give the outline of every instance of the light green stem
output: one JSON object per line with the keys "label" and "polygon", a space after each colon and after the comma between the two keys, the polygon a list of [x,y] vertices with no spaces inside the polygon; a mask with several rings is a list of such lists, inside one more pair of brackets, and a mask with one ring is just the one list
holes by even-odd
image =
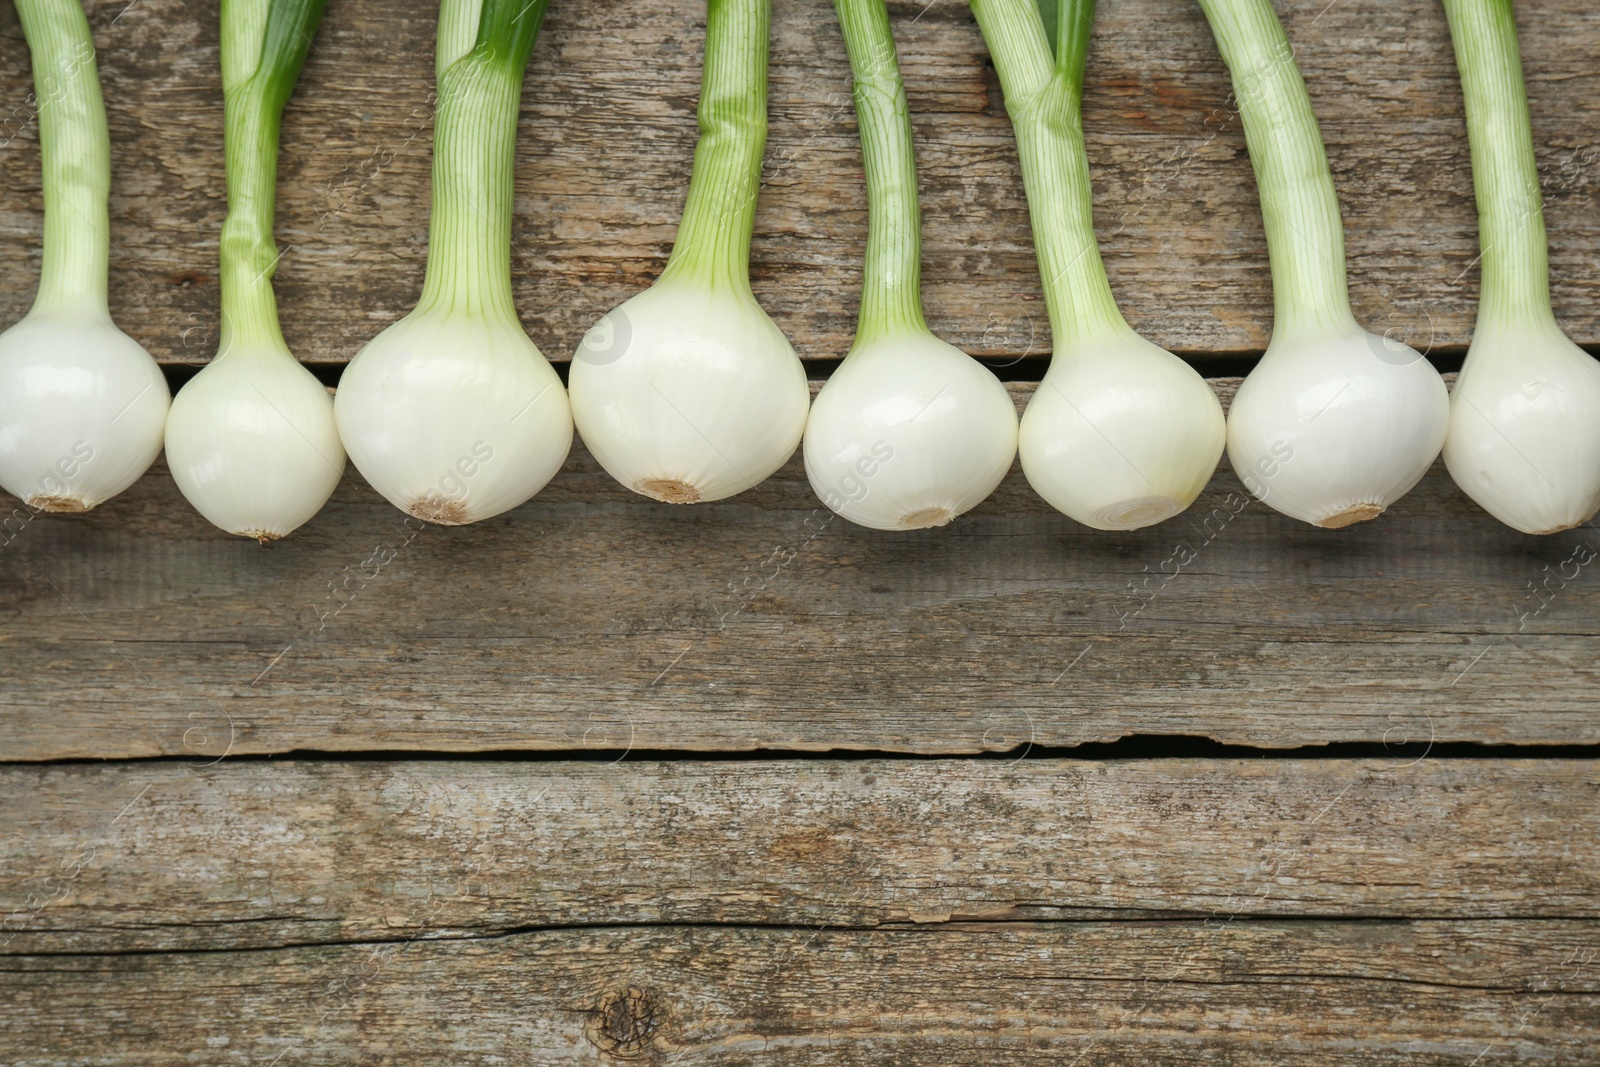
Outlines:
{"label": "light green stem", "polygon": [[680,279],[749,293],[749,252],[767,129],[767,75],[771,0],[708,0],[704,68],[698,112],[699,133],[688,196],[673,251],[661,280]]}
{"label": "light green stem", "polygon": [[281,114],[297,82],[327,0],[223,0],[221,47],[225,112],[225,171],[229,206],[220,240],[220,275],[222,318],[219,359],[238,352],[288,351],[281,333],[272,281],[279,258],[273,234]]}
{"label": "light green stem", "polygon": [[1038,5],[1042,15],[1046,15],[1043,25],[1052,46],[1058,71],[1072,93],[1074,105],[1081,106],[1083,81],[1091,33],[1097,4],[1096,0],[1041,0]]}
{"label": "light green stem", "polygon": [[438,71],[428,266],[418,310],[440,309],[513,323],[518,321],[512,298],[510,265],[516,135],[523,78],[548,0],[444,0],[441,7],[436,67]]}
{"label": "light green stem", "polygon": [[1274,342],[1287,337],[1356,328],[1348,297],[1341,216],[1318,125],[1292,50],[1270,0],[1199,0],[1230,72],[1258,187],[1274,286]]}
{"label": "light green stem", "polygon": [[1059,27],[1061,0],[1036,0],[1036,6],[1041,18],[1041,24],[1047,41],[1053,53],[1058,48]]}
{"label": "light green stem", "polygon": [[856,341],[857,345],[907,331],[927,332],[920,292],[920,217],[913,131],[885,0],[834,0],[852,66],[854,100],[866,176],[869,211],[869,227]]}
{"label": "light green stem", "polygon": [[1514,12],[1510,0],[1444,0],[1463,88],[1475,192],[1479,212],[1481,263],[1480,322],[1533,322],[1554,325],[1549,293],[1547,240]]}
{"label": "light green stem", "polygon": [[225,111],[226,168],[229,208],[222,230],[220,256],[222,326],[219,358],[235,351],[288,350],[281,333],[272,281],[279,255],[272,235],[279,119],[260,104],[260,92],[247,89],[227,97]]}
{"label": "light green stem", "polygon": [[90,30],[78,0],[14,0],[30,50],[40,129],[44,210],[42,271],[34,311],[94,314],[109,321],[107,306],[110,162],[109,137]]}
{"label": "light green stem", "polygon": [[1104,269],[1093,224],[1092,192],[1080,110],[1084,61],[1094,4],[1064,0],[1058,11],[1058,47],[1054,56],[1034,0],[974,0],[970,2],[995,64],[1015,131],[1046,303],[1057,352],[1074,342],[1129,328],[1118,309]]}

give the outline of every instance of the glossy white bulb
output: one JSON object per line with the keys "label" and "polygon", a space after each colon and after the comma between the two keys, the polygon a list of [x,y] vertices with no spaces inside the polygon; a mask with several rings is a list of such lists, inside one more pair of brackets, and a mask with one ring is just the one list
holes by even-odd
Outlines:
{"label": "glossy white bulb", "polygon": [[375,489],[399,509],[424,520],[451,526],[479,521],[521,505],[542,489],[560,468],[571,448],[573,425],[567,395],[553,367],[514,319],[432,309],[416,311],[390,326],[367,344],[343,372],[334,403],[340,433],[354,463]]}
{"label": "glossy white bulb", "polygon": [[726,498],[758,484],[783,465],[800,445],[810,397],[804,369],[786,337],[747,292],[683,282],[662,282],[638,294],[605,316],[584,336],[571,365],[569,385],[576,427],[594,457],[617,481],[641,494],[669,503],[696,503]]}
{"label": "glossy white bulb", "polygon": [[1129,330],[1115,330],[1078,341],[1057,353],[1021,419],[1020,450],[1022,466],[1029,483],[1048,503],[1075,520],[1100,530],[1132,530],[1160,522],[1185,510],[1208,483],[1221,456],[1226,436],[1224,416],[1214,391],[1190,365]]}
{"label": "glossy white bulb", "polygon": [[345,456],[333,419],[332,403],[325,387],[287,352],[268,347],[260,350],[232,350],[210,363],[177,393],[168,419],[166,445],[168,466],[181,492],[205,518],[224,531],[264,542],[285,536],[309,520],[328,501],[344,470]]}
{"label": "glossy white bulb", "polygon": [[837,513],[860,525],[883,530],[915,529],[942,525],[983,501],[1005,477],[1016,454],[1017,418],[1013,401],[995,376],[965,353],[925,331],[907,331],[855,347],[823,387],[811,409],[804,434],[804,459],[808,478],[820,498]]}
{"label": "glossy white bulb", "polygon": [[171,395],[158,365],[144,348],[104,318],[80,312],[35,311],[0,335],[0,486],[38,511],[85,512],[126,488],[146,470],[160,451]]}
{"label": "glossy white bulb", "polygon": [[1282,513],[1320,527],[1337,528],[1376,517],[1417,484],[1441,452],[1449,416],[1449,400],[1441,377],[1421,355],[1406,345],[1353,327],[1272,344],[1238,391],[1228,416],[1228,455],[1235,471],[1252,494]]}
{"label": "glossy white bulb", "polygon": [[1600,508],[1600,363],[1568,340],[1553,322],[1534,321],[1522,324],[1480,323],[1451,396],[1451,415],[1443,456],[1453,478],[1468,495],[1502,522],[1526,533],[1549,534],[1586,523]]}

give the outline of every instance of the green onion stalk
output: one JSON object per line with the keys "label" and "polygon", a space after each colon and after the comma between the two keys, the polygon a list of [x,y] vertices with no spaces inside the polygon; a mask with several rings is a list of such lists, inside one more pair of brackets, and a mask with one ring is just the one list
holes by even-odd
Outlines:
{"label": "green onion stalk", "polygon": [[412,516],[446,525],[466,524],[498,515],[529,500],[555,476],[571,448],[572,420],[566,394],[554,369],[524,330],[514,304],[511,277],[515,152],[522,85],[547,5],[546,0],[443,0],[440,11],[436,58],[437,93],[428,256],[421,296],[415,309],[375,337],[351,360],[340,381],[335,404],[341,434],[357,468],[383,497]]}
{"label": "green onion stalk", "polygon": [[1261,360],[1243,382],[1228,414],[1228,453],[1235,472],[1254,495],[1282,513],[1323,528],[1339,528],[1376,517],[1419,482],[1442,448],[1448,412],[1447,392],[1439,374],[1419,353],[1393,338],[1370,333],[1358,325],[1349,303],[1340,210],[1318,125],[1292,49],[1269,0],[1200,0],[1231,76],[1260,198],[1274,290],[1274,322],[1271,340]]}
{"label": "green onion stalk", "polygon": [[173,479],[194,508],[222,530],[266,542],[280,538],[307,522],[326,503],[343,474],[346,457],[335,425],[331,399],[322,383],[293,356],[282,335],[272,280],[281,259],[273,234],[281,115],[296,86],[325,7],[325,0],[222,0],[221,46],[227,210],[220,241],[221,330],[217,355],[175,398],[167,427],[166,452]]}
{"label": "green onion stalk", "polygon": [[920,293],[920,219],[913,130],[885,0],[834,0],[852,68],[854,102],[866,176],[868,226],[860,308],[854,344],[813,403],[804,438],[805,466],[813,488],[829,507],[855,523],[878,529],[912,529],[942,525],[986,499],[1008,472],[1016,454],[1017,417],[1013,401],[993,373],[928,330]]}
{"label": "green onion stalk", "polygon": [[1514,14],[1510,0],[1444,0],[1464,93],[1470,155],[1480,221],[1481,295],[1476,329],[1453,393],[1443,456],[1454,481],[1473,499],[1501,521],[1528,534],[1556,533],[1588,522],[1600,508],[1600,364],[1563,334],[1551,309],[1546,229]]}
{"label": "green onion stalk", "polygon": [[972,7],[993,59],[1015,132],[1054,347],[1051,364],[1021,419],[1019,452],[1026,479],[1047,502],[1077,521],[1101,530],[1129,530],[1160,522],[1185,510],[1207,484],[1222,453],[1226,431],[1219,400],[1205,380],[1182,359],[1136,334],[1120,312],[1107,278],[1093,226],[1093,200],[1082,120],[1082,88],[1095,5],[1091,0],[1036,7],[1032,0],[972,0]]}
{"label": "green onion stalk", "polygon": [[162,373],[148,351],[113,325],[108,304],[110,145],[91,32],[78,0],[16,0],[15,5],[31,52],[41,153],[44,212],[42,269],[35,301],[27,315],[0,335],[0,487],[19,498],[30,511],[82,512],[123,491],[146,470],[160,451],[171,396]]}
{"label": "green onion stalk", "polygon": [[679,504],[716,501],[753,487],[782,466],[800,445],[810,401],[804,369],[785,335],[757,303],[750,284],[749,260],[767,126],[767,79],[770,0],[708,0],[704,68],[698,111],[699,134],[687,199],[670,258],[657,282],[605,315],[582,339],[570,369],[569,385],[576,427],[596,460],[621,484],[654,500]]}

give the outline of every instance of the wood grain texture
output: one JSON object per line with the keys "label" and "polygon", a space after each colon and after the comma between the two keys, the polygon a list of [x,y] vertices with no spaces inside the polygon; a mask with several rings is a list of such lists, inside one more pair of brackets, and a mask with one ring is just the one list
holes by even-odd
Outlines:
{"label": "wood grain texture", "polygon": [[[0,1061],[9,1064],[1018,1064],[1591,1064],[1600,1041],[1600,779],[1594,760],[1415,759],[1424,742],[1600,744],[1600,529],[1532,539],[1498,526],[1436,470],[1380,523],[1334,533],[1305,528],[1252,503],[1227,471],[1183,518],[1131,535],[1088,532],[1043,505],[1015,470],[992,499],[942,532],[862,531],[821,511],[797,459],[761,487],[715,506],[666,509],[616,487],[579,444],[558,479],[529,505],[468,529],[407,522],[351,472],[326,510],[292,538],[267,548],[225,537],[188,508],[162,467],[88,516],[34,516],[0,494],[0,817]],[[559,362],[600,314],[650,282],[665,261],[688,176],[703,29],[696,4],[557,0],[529,69],[519,148],[513,284],[528,332]],[[1270,329],[1270,290],[1255,191],[1225,72],[1195,5],[1103,0],[1085,94],[1098,227],[1112,281],[1132,322],[1159,344],[1196,356],[1259,353]],[[284,334],[304,360],[337,365],[413,304],[426,242],[435,2],[334,0],[284,124],[278,225]],[[1279,0],[1320,119],[1345,214],[1357,316],[1424,349],[1460,351],[1475,315],[1477,238],[1459,92],[1443,14],[1432,0]],[[217,343],[216,241],[224,210],[215,5],[189,0],[89,0],[113,136],[112,313],[166,364],[203,364]],[[1012,135],[981,38],[963,2],[891,4],[920,145],[928,317],[942,336],[1001,364],[1049,350]],[[780,0],[774,22],[771,130],[752,264],[757,293],[807,359],[840,357],[852,335],[866,212],[844,54],[827,0]],[[1559,316],[1579,342],[1599,346],[1600,9],[1554,0],[1521,13]],[[865,749],[929,753],[1022,752],[1136,735],[1192,735],[1271,748],[1356,740],[1404,758],[1351,760],[606,760],[626,752]],[[0,11],[0,326],[26,311],[38,267],[40,187],[26,48],[8,5]],[[593,749],[597,761],[238,760],[304,750],[393,754]]]}
{"label": "wood grain texture", "polygon": [[499,938],[302,947],[267,952],[0,958],[0,1050],[15,1067],[63,1067],[90,1062],[169,1064],[607,1064],[959,1065],[1092,1063],[1106,1065],[1452,1065],[1495,1062],[1590,1065],[1600,1028],[1600,924],[1592,922],[1242,922],[1205,924],[1057,923],[873,930],[685,927],[532,931]]}
{"label": "wood grain texture", "polygon": [[[527,76],[519,150],[514,264],[516,299],[530,333],[552,359],[566,360],[589,324],[656,276],[673,239],[694,140],[702,26],[697,9],[667,0],[622,4],[572,0],[553,4]],[[1258,203],[1225,71],[1197,6],[1149,0],[1110,0],[1100,5],[1085,102],[1098,227],[1112,281],[1132,322],[1161,345],[1188,353],[1260,351],[1268,337],[1271,303]],[[1283,0],[1280,7],[1319,116],[1346,219],[1354,305],[1362,321],[1422,348],[1464,346],[1475,314],[1477,238],[1460,93],[1443,12],[1433,0]],[[286,339],[304,360],[341,363],[417,298],[427,239],[434,1],[333,2],[284,122],[279,201],[279,286]],[[112,310],[119,323],[166,363],[204,363],[217,338],[216,241],[224,211],[216,9],[197,0],[89,0],[114,143]],[[919,145],[930,323],[958,346],[1004,359],[1049,351],[1013,138],[979,32],[964,2],[895,2],[892,8]],[[851,340],[866,215],[843,45],[827,0],[785,0],[774,12],[770,139],[752,263],[757,293],[806,358],[839,358]],[[1523,11],[1521,33],[1551,240],[1554,300],[1565,325],[1580,343],[1600,344],[1600,216],[1594,209],[1600,165],[1600,12],[1582,0],[1553,0]],[[0,323],[25,312],[37,272],[41,200],[26,48],[12,10],[0,15],[0,232],[12,283],[0,287]]]}
{"label": "wood grain texture", "polygon": [[7,768],[0,775],[0,954],[252,949],[313,943],[497,934],[529,927],[724,923],[800,927],[1091,919],[1442,918],[1600,919],[1600,782],[1595,761],[1232,760],[1030,761],[477,762],[220,762]]}
{"label": "wood grain texture", "polygon": [[1600,532],[1590,526],[1547,539],[1517,534],[1475,508],[1438,467],[1380,521],[1341,531],[1317,531],[1252,503],[1231,472],[1222,471],[1188,514],[1128,535],[1087,530],[1047,507],[1015,469],[992,498],[945,529],[897,534],[858,529],[819,506],[798,456],[764,485],[718,504],[672,509],[621,489],[578,446],[559,476],[529,504],[469,528],[430,527],[400,514],[351,474],[324,510],[292,537],[266,548],[221,534],[191,510],[160,465],[122,496],[83,516],[36,516],[0,501],[0,690],[7,697],[1,760],[373,750],[853,749],[953,753],[1110,741],[1133,734],[1180,734],[1275,748],[1330,742],[1597,743],[1600,675]]}

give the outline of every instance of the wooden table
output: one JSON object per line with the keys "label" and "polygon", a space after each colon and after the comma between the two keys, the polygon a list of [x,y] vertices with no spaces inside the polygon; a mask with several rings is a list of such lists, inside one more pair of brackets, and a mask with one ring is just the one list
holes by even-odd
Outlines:
{"label": "wooden table", "polygon": [[[616,487],[582,448],[532,503],[468,529],[407,522],[351,472],[325,511],[290,539],[267,547],[222,536],[185,505],[162,466],[92,514],[11,522],[0,545],[0,1061],[10,1064],[1329,1064],[1595,1064],[1600,1042],[1600,530],[1530,538],[1496,524],[1439,469],[1379,522],[1334,533],[1295,524],[1251,502],[1226,469],[1187,516],[1132,535],[1090,532],[1048,509],[1015,471],[991,500],[945,530],[884,535],[828,518],[795,460],[763,486],[717,505],[668,509]],[[1270,294],[1258,208],[1226,76],[1197,8],[1151,0],[1104,0],[1085,106],[1101,237],[1114,287],[1137,328],[1202,365],[1225,397],[1269,336]],[[555,0],[527,80],[519,157],[514,286],[529,334],[559,363],[599,314],[646,284],[663,265],[688,175],[702,25],[696,3]],[[325,377],[416,299],[425,256],[434,7],[425,0],[334,0],[283,128],[278,281],[289,344]],[[1280,2],[1317,108],[1343,203],[1357,316],[1457,367],[1476,311],[1476,232],[1460,98],[1443,13],[1425,0]],[[216,238],[224,210],[215,10],[201,0],[91,0],[114,143],[112,313],[183,381],[216,347]],[[958,1],[893,5],[921,154],[928,312],[935,330],[999,367],[1023,404],[1049,349],[1012,137],[976,25]],[[778,0],[773,47],[771,138],[753,257],[756,291],[820,378],[850,343],[866,215],[842,43],[823,0]],[[1600,345],[1600,11],[1579,0],[1549,0],[1521,12],[1559,316],[1578,342]],[[25,311],[38,265],[41,196],[25,47],[10,9],[0,15],[0,234],[9,268],[0,321]]]}

